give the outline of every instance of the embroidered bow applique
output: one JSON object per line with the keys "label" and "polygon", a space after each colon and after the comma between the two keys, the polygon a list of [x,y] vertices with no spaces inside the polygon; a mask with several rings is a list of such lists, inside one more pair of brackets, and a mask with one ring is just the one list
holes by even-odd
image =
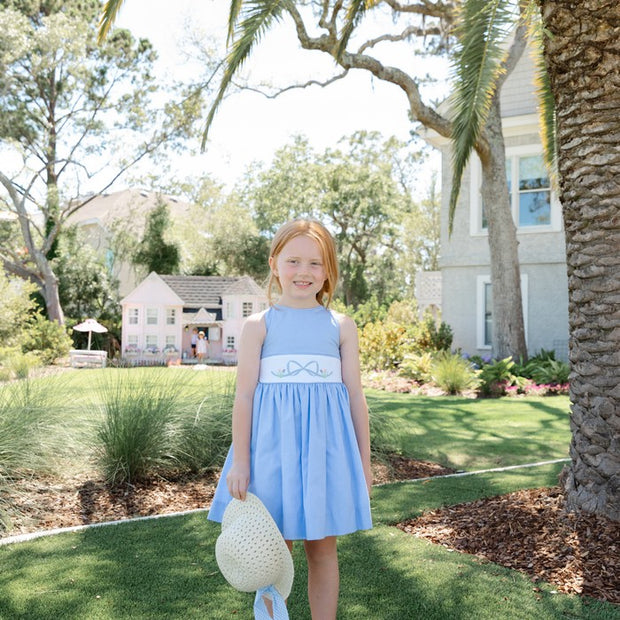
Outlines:
{"label": "embroidered bow applique", "polygon": [[311,376],[317,377],[325,379],[332,375],[333,371],[328,371],[325,369],[321,369],[317,361],[311,361],[304,365],[294,360],[290,360],[287,364],[285,369],[281,369],[276,371],[272,371],[273,375],[279,378],[293,377],[303,372],[307,373]]}

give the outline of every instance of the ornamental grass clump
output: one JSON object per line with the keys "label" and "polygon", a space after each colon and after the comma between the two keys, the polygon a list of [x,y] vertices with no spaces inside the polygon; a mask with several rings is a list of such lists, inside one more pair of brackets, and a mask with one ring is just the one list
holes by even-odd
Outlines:
{"label": "ornamental grass clump", "polygon": [[436,385],[448,394],[453,395],[460,394],[466,391],[476,389],[479,383],[478,373],[469,362],[459,355],[451,353],[447,351],[440,351],[435,356],[431,372],[432,379]]}
{"label": "ornamental grass clump", "polygon": [[211,375],[208,384],[202,388],[196,405],[184,409],[180,417],[175,454],[179,468],[194,473],[202,472],[222,466],[232,439],[231,426],[231,416],[235,392],[235,374],[222,372],[218,376]]}
{"label": "ornamental grass clump", "polygon": [[13,507],[5,491],[10,490],[13,481],[29,476],[53,472],[59,459],[71,444],[60,421],[62,388],[60,383],[52,384],[23,380],[0,386],[0,529],[10,527],[10,517]]}
{"label": "ornamental grass clump", "polygon": [[147,373],[140,370],[123,372],[103,381],[99,389],[99,397],[104,417],[97,433],[98,441],[98,462],[109,484],[133,483],[144,479],[155,473],[175,469],[174,449],[179,417],[185,404],[182,399],[182,385],[163,369],[158,373]]}

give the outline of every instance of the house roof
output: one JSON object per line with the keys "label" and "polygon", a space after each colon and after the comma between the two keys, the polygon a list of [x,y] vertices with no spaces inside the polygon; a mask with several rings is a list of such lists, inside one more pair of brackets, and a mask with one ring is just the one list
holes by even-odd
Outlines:
{"label": "house roof", "polygon": [[[155,208],[161,200],[169,206],[171,217],[185,216],[189,215],[192,208],[191,204],[173,196],[145,190],[135,189],[126,189],[114,193],[98,195],[94,197],[69,218],[69,222],[84,225],[98,224],[105,227],[115,221],[129,219],[135,232],[140,233],[144,228],[147,214]],[[83,201],[88,197],[82,197],[76,200]]]}
{"label": "house roof", "polygon": [[230,294],[264,295],[264,291],[249,276],[235,277],[205,276],[194,276],[160,275],[161,279],[182,299],[186,307],[203,308],[221,307],[221,295]]}

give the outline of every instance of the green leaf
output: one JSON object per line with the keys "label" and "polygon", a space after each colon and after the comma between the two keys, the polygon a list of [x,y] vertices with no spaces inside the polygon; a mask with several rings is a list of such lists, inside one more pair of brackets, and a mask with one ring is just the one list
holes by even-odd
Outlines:
{"label": "green leaf", "polygon": [[457,35],[459,42],[455,55],[455,97],[453,125],[453,176],[449,207],[449,231],[452,232],[454,214],[460,190],[462,175],[486,120],[498,78],[502,71],[502,61],[506,54],[505,41],[516,22],[515,4],[509,0],[468,0],[464,3]]}
{"label": "green leaf", "polygon": [[542,138],[545,163],[553,186],[557,188],[558,184],[557,167],[557,154],[556,121],[555,102],[543,53],[545,37],[553,36],[545,29],[539,15],[537,20],[532,20],[532,38],[534,45],[535,64],[537,69],[536,82],[540,113],[541,134]]}
{"label": "green leaf", "polygon": [[105,3],[100,17],[98,33],[98,42],[100,44],[104,41],[116,19],[118,13],[124,1],[125,0],[107,0]]}
{"label": "green leaf", "polygon": [[[232,48],[225,61],[226,66],[218,92],[208,114],[203,135],[201,147],[204,151],[209,130],[216,112],[233,78],[250,55],[254,47],[260,40],[264,33],[272,27],[273,23],[279,20],[289,0],[252,0],[239,5],[235,8],[231,5],[230,19],[236,22],[240,17],[241,21],[238,25],[229,22],[229,31],[234,29],[234,40]],[[233,15],[236,10],[238,16]]]}

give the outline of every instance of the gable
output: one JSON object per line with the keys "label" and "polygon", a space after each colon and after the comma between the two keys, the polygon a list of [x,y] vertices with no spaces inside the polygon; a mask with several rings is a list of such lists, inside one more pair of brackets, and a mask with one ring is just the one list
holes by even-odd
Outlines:
{"label": "gable", "polygon": [[134,290],[121,300],[121,304],[164,305],[170,306],[175,305],[183,305],[183,299],[176,294],[159,275],[152,271]]}

